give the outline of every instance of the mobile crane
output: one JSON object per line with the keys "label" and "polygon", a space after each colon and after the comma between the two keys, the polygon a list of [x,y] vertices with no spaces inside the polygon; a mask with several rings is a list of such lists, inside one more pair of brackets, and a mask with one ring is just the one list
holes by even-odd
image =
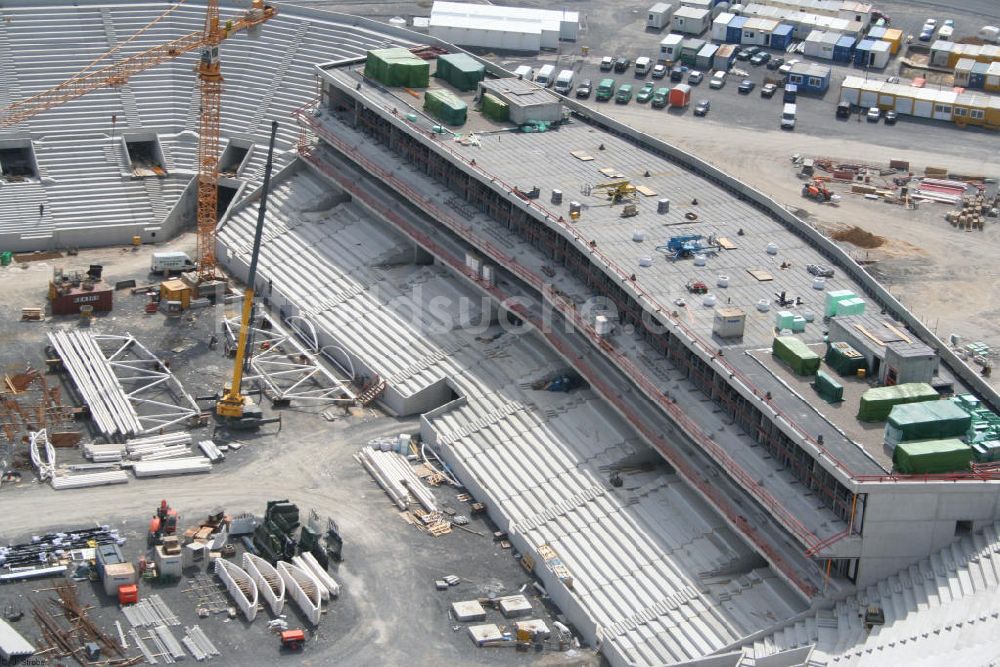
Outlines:
{"label": "mobile crane", "polygon": [[194,50],[200,50],[198,69],[201,109],[199,124],[197,218],[198,275],[201,281],[216,280],[215,229],[218,218],[217,208],[222,78],[219,48],[221,43],[236,32],[253,30],[276,15],[275,8],[265,5],[263,0],[252,0],[251,8],[242,17],[227,21],[221,27],[218,0],[208,0],[204,28],[95,69],[101,63],[165,18],[181,4],[183,0],[169,8],[129,38],[92,61],[81,71],[54,87],[0,109],[0,130],[29,119],[49,109],[66,103],[101,88],[117,88],[126,84],[131,77],[166,61],[173,60]]}

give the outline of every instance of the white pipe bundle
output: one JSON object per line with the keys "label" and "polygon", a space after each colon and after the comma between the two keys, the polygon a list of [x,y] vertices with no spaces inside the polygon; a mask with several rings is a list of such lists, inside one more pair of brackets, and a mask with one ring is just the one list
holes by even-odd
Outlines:
{"label": "white pipe bundle", "polygon": [[381,451],[368,446],[359,451],[359,458],[365,467],[401,510],[406,510],[409,506],[409,498],[411,494],[429,513],[438,511],[433,495],[423,484],[403,457],[395,452]]}
{"label": "white pipe bundle", "polygon": [[130,439],[127,441],[126,446],[131,451],[132,448],[140,448],[152,445],[162,445],[191,444],[191,434],[183,432],[176,432]]}
{"label": "white pipe bundle", "polygon": [[211,472],[211,462],[203,457],[198,456],[157,461],[139,461],[133,464],[132,468],[136,478],[203,473]]}
{"label": "white pipe bundle", "polygon": [[119,444],[100,444],[88,443],[83,446],[84,455],[88,458],[97,463],[110,462],[117,462],[122,460],[124,448]]}
{"label": "white pipe bundle", "polygon": [[130,458],[141,461],[149,461],[158,460],[188,456],[191,454],[191,448],[187,446],[179,445],[177,446],[171,446],[132,454]]}
{"label": "white pipe bundle", "polygon": [[68,476],[54,476],[51,481],[53,488],[58,490],[76,488],[81,488],[113,484],[128,483],[128,477],[127,472],[120,470],[102,472],[83,474]]}

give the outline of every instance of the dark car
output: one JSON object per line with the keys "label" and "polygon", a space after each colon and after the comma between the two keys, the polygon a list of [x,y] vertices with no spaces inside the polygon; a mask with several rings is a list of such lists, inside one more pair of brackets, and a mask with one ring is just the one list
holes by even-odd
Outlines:
{"label": "dark car", "polygon": [[836,113],[836,118],[849,118],[851,114],[852,108],[850,103],[845,101],[841,101],[837,106]]}
{"label": "dark car", "polygon": [[710,100],[700,100],[694,109],[694,116],[706,116],[710,108]]}
{"label": "dark car", "polygon": [[585,99],[590,97],[592,90],[592,81],[589,79],[584,79],[576,89],[576,97]]}
{"label": "dark car", "polygon": [[897,122],[898,118],[898,114],[894,111],[890,110],[885,112],[884,121],[886,125],[893,125]]}
{"label": "dark car", "polygon": [[785,58],[778,56],[780,57],[772,58],[766,63],[766,68],[770,70],[776,70],[780,68],[785,62]]}
{"label": "dark car", "polygon": [[777,90],[777,86],[773,83],[765,83],[762,87],[760,93],[761,97],[769,99],[772,98]]}
{"label": "dark car", "polygon": [[755,86],[754,82],[748,79],[744,79],[738,86],[738,92],[741,94],[749,94],[753,90]]}
{"label": "dark car", "polygon": [[741,50],[737,53],[736,58],[739,61],[748,61],[757,53],[750,48],[746,48]]}
{"label": "dark car", "polygon": [[751,65],[758,66],[767,63],[771,58],[771,54],[765,51],[761,51],[753,56],[750,60]]}
{"label": "dark car", "polygon": [[630,59],[625,57],[620,57],[616,59],[614,66],[614,71],[618,73],[622,73],[626,72],[631,64]]}
{"label": "dark car", "polygon": [[671,69],[670,74],[670,80],[673,82],[679,82],[683,81],[684,75],[684,69],[680,66],[676,66]]}

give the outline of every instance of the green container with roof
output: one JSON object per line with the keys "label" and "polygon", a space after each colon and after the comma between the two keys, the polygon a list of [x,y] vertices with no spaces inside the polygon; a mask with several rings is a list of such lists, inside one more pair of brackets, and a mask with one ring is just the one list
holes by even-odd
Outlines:
{"label": "green container with roof", "polygon": [[430,67],[428,62],[416,56],[408,50],[403,48],[388,48],[368,51],[364,72],[365,76],[391,87],[427,88],[429,82]]}
{"label": "green container with roof", "polygon": [[856,376],[859,369],[867,369],[867,363],[865,357],[846,342],[832,342],[829,347],[823,360],[841,376]]}
{"label": "green container with roof", "polygon": [[498,122],[504,122],[509,120],[509,105],[499,98],[489,93],[485,93],[482,97],[482,113],[489,118]]}
{"label": "green container with roof", "polygon": [[941,397],[938,392],[927,383],[907,383],[899,385],[873,388],[866,391],[861,397],[857,418],[864,422],[877,422],[886,420],[894,406],[902,404],[937,400]]}
{"label": "green container with roof", "polygon": [[450,91],[442,90],[428,90],[424,96],[424,110],[445,123],[455,126],[463,125],[467,118],[467,104]]}
{"label": "green container with roof", "polygon": [[812,385],[822,399],[830,403],[842,402],[844,387],[832,377],[823,371],[818,371],[816,375],[816,379]]}
{"label": "green container with roof", "polygon": [[813,375],[819,370],[821,358],[804,343],[798,339],[790,336],[779,337],[774,338],[772,346],[772,353],[782,361],[791,367],[796,374],[803,376]]}
{"label": "green container with roof", "polygon": [[899,443],[893,451],[893,461],[897,470],[906,474],[927,474],[944,473],[968,470],[973,457],[973,449],[958,439],[938,439]]}
{"label": "green container with roof", "polygon": [[475,90],[480,82],[485,78],[485,66],[467,54],[461,53],[443,55],[438,57],[434,76],[443,79],[459,90],[466,91]]}
{"label": "green container with roof", "polygon": [[885,442],[890,445],[907,441],[948,438],[963,436],[968,432],[973,418],[960,406],[949,399],[897,405],[893,407],[888,416],[885,433]]}

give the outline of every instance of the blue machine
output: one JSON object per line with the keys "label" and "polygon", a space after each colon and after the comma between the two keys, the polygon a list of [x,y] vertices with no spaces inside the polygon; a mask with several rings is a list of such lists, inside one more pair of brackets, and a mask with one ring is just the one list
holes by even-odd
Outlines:
{"label": "blue machine", "polygon": [[718,247],[717,243],[713,235],[707,239],[701,235],[684,235],[671,237],[667,244],[658,246],[655,249],[660,252],[670,255],[673,260],[675,260],[691,256],[702,251],[713,250]]}

